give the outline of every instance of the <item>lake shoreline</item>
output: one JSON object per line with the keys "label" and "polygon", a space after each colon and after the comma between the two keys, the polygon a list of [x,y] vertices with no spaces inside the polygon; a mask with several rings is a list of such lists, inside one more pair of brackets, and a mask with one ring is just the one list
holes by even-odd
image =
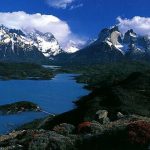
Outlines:
{"label": "lake shoreline", "polygon": [[[3,105],[17,102],[20,99],[20,100],[25,99],[26,101],[30,101],[40,106],[40,114],[46,117],[46,116],[51,115],[49,116],[54,116],[54,114],[60,114],[74,108],[74,106],[75,106],[73,102],[81,96],[88,94],[88,91],[83,88],[83,84],[80,84],[76,83],[75,79],[76,75],[75,74],[71,74],[61,73],[61,75],[60,72],[57,74],[55,74],[55,76],[49,80],[13,80],[1,81],[0,80],[2,89],[0,89],[4,94],[5,92],[5,88],[7,91],[7,95],[3,94],[4,95],[0,95],[0,98],[4,101],[1,101],[0,105]],[[21,121],[20,121],[14,116],[19,115],[20,118],[22,114],[25,117],[24,111],[19,113],[13,115],[7,115],[8,118],[13,117],[18,120],[19,123],[17,127],[21,126],[34,120],[39,118],[43,118],[42,116],[38,117],[36,114],[33,120],[30,119],[29,121],[23,121],[23,124],[20,124]],[[32,101],[33,98],[29,96],[28,97],[25,96],[29,95],[28,90],[33,95],[35,95],[34,101]],[[17,98],[19,93],[20,93],[20,97],[22,92],[24,93],[23,97],[27,97],[26,98]],[[46,89],[46,90],[43,94],[42,91],[41,92],[43,85]],[[41,96],[46,100],[39,100],[42,99],[37,97]],[[71,91],[67,95],[65,93],[69,92],[67,91]],[[7,89],[6,85],[10,85]],[[11,92],[7,90],[12,89]],[[33,112],[29,112],[30,115]],[[32,85],[34,87],[29,87]],[[52,94],[56,92],[57,94]],[[27,118],[23,120],[28,120]],[[63,85],[64,86],[66,87],[64,89]],[[64,90],[62,92],[61,88],[62,89]],[[58,98],[56,98],[56,95],[57,95]],[[52,102],[51,98],[52,99],[54,100]],[[48,96],[46,99],[46,95]],[[59,107],[58,111],[57,107]],[[0,116],[1,120],[2,116]],[[12,131],[12,128],[11,130],[8,131]],[[50,99],[50,101],[47,100]],[[3,118],[5,117],[4,115]]]}

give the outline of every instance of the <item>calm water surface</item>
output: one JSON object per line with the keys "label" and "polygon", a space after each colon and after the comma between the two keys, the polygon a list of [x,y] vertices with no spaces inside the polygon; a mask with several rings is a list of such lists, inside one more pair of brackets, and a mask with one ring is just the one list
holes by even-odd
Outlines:
{"label": "calm water surface", "polygon": [[[30,101],[35,103],[39,105],[43,110],[48,112],[51,113],[56,114],[64,112],[74,108],[74,103],[73,105],[72,101],[76,100],[80,97],[88,94],[90,92],[84,89],[83,88],[84,84],[77,84],[73,78],[74,74],[57,74],[56,77],[51,80],[18,80],[0,81],[0,105],[11,103],[18,101]],[[25,123],[32,121],[32,120],[46,116],[47,115],[43,113],[27,112],[28,113],[23,113],[15,115],[0,116],[0,124],[1,122],[0,130],[0,134],[5,133]]]}

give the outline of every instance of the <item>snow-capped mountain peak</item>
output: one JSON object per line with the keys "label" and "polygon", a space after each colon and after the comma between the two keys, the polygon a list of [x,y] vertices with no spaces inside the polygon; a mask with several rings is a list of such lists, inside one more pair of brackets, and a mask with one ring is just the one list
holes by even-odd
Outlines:
{"label": "snow-capped mountain peak", "polygon": [[17,55],[23,51],[22,53],[26,51],[34,51],[35,49],[43,54],[45,57],[50,58],[59,54],[63,51],[62,50],[58,42],[55,38],[53,34],[49,33],[43,33],[39,31],[35,30],[31,32],[24,31],[15,29],[10,29],[2,25],[0,27],[0,53],[2,53],[3,57],[7,57],[7,55],[10,55],[10,51],[11,52]]}
{"label": "snow-capped mountain peak", "polygon": [[74,53],[78,51],[79,51],[80,48],[79,47],[76,43],[77,42],[75,42],[71,40],[67,43],[67,44],[65,48],[65,51],[68,53]]}
{"label": "snow-capped mountain peak", "polygon": [[133,30],[133,29],[128,30],[125,34],[121,33],[118,28],[119,27],[115,26],[111,28],[110,29],[106,28],[101,31],[97,40],[93,44],[101,45],[100,44],[100,43],[104,43],[107,44],[110,49],[116,51],[120,52],[124,55],[128,54],[127,55],[127,56],[132,55],[136,55],[136,59],[137,57],[137,55],[142,55],[140,54],[146,53],[150,54],[150,40],[148,36],[141,36],[136,34]]}
{"label": "snow-capped mountain peak", "polygon": [[48,33],[42,33],[36,30],[34,32],[30,33],[27,34],[27,38],[28,37],[35,42],[34,43],[34,44],[44,55],[46,57],[56,56],[56,55],[61,53],[62,51],[60,46],[58,42],[53,35],[54,34]]}

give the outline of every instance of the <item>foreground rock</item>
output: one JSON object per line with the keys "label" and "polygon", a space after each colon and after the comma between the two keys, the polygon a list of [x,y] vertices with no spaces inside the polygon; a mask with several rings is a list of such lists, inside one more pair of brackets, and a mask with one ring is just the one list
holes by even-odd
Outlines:
{"label": "foreground rock", "polygon": [[39,105],[38,107],[36,104],[35,104],[31,102],[23,101],[19,101],[21,102],[18,102],[10,104],[0,106],[0,114],[4,115],[9,114],[14,114],[22,112],[33,111],[40,111]]}
{"label": "foreground rock", "polygon": [[67,123],[63,123],[54,127],[53,130],[34,129],[28,130],[15,131],[7,135],[0,136],[0,149],[17,150],[15,149],[24,150],[38,150],[36,149],[43,150],[85,150],[83,149],[90,150],[101,150],[99,149],[106,150],[125,150],[129,149],[136,150],[145,150],[149,148],[150,142],[150,118],[134,115],[126,116],[122,118],[114,121],[110,121],[110,122],[106,124],[102,124],[96,121],[88,122],[83,122],[76,126]]}
{"label": "foreground rock", "polygon": [[96,115],[97,119],[100,123],[105,124],[109,123],[108,112],[107,110],[100,110],[96,112]]}

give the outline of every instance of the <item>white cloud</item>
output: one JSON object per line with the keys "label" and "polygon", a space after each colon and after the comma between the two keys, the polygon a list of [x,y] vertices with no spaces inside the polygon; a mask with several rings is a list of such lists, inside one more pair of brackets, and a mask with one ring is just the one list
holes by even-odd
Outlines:
{"label": "white cloud", "polygon": [[60,8],[65,9],[75,1],[76,0],[47,0],[48,4],[52,7],[56,8]]}
{"label": "white cloud", "polygon": [[35,29],[40,31],[44,33],[45,32],[50,32],[61,42],[71,34],[70,28],[68,24],[64,21],[63,21],[56,17],[52,15],[43,15],[39,13],[35,14],[28,14],[24,12],[20,11],[19,12],[5,13],[0,13],[0,24],[4,24],[2,25],[9,27],[7,28],[12,28],[25,30],[30,31],[28,30],[33,30]]}
{"label": "white cloud", "polygon": [[128,18],[123,19],[120,17],[117,18],[117,19],[119,22],[119,27],[120,29],[123,33],[130,29],[133,29],[137,34],[142,35],[146,35],[150,36],[150,19],[148,16],[147,18],[145,17],[136,16],[131,19],[126,19]]}
{"label": "white cloud", "polygon": [[82,39],[77,37],[72,33],[70,28],[68,24],[64,21],[59,19],[58,17],[51,15],[43,15],[39,13],[33,14],[28,14],[22,11],[18,11],[20,12],[15,12],[9,13],[11,12],[4,13],[0,13],[0,23],[9,28],[20,29],[26,31],[30,31],[35,29],[40,31],[44,33],[47,32],[49,32],[53,34],[60,43],[63,48],[64,48],[70,39],[74,40],[77,44],[81,42],[79,41],[83,41],[79,39]]}

